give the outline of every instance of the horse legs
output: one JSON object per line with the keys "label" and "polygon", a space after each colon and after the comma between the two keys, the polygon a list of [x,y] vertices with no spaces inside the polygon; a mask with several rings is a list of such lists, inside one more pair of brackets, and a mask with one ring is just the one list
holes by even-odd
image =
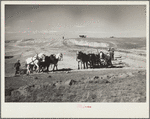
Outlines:
{"label": "horse legs", "polygon": [[27,68],[26,74],[28,75],[28,70],[29,72],[28,64],[26,68]]}
{"label": "horse legs", "polygon": [[92,68],[92,61],[90,61],[90,68]]}
{"label": "horse legs", "polygon": [[79,64],[79,60],[78,63],[78,71],[80,69]]}
{"label": "horse legs", "polygon": [[83,62],[84,70],[85,68],[85,62]]}
{"label": "horse legs", "polygon": [[40,72],[40,69],[38,64],[35,64],[37,67],[36,71],[39,72]]}
{"label": "horse legs", "polygon": [[114,53],[112,53],[112,60],[114,60]]}
{"label": "horse legs", "polygon": [[25,74],[29,75],[30,73],[30,67],[31,66],[27,65],[27,73]]}
{"label": "horse legs", "polygon": [[54,64],[53,71],[55,70],[56,64]]}
{"label": "horse legs", "polygon": [[45,66],[47,67],[47,73],[49,70],[49,65]]}
{"label": "horse legs", "polygon": [[85,62],[85,66],[88,70],[87,63],[87,62]]}
{"label": "horse legs", "polygon": [[30,65],[29,68],[31,71],[32,73],[33,71],[33,69],[34,65]]}
{"label": "horse legs", "polygon": [[56,70],[58,70],[58,64],[56,64]]}
{"label": "horse legs", "polygon": [[54,72],[55,65],[54,63],[53,70]]}
{"label": "horse legs", "polygon": [[92,68],[92,61],[90,61],[90,68]]}
{"label": "horse legs", "polygon": [[54,64],[54,65],[56,68],[56,70],[58,70],[57,65],[58,67],[58,64]]}
{"label": "horse legs", "polygon": [[52,65],[51,63],[51,67],[52,69]]}
{"label": "horse legs", "polygon": [[85,62],[86,66],[87,70],[88,68],[88,62]]}
{"label": "horse legs", "polygon": [[82,62],[80,62],[80,69],[82,69]]}

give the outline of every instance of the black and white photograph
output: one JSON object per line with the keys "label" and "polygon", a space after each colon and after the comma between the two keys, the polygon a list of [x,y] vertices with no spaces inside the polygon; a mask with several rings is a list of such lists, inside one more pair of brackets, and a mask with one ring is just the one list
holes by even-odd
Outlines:
{"label": "black and white photograph", "polygon": [[[8,2],[8,1],[3,4],[1,15],[2,25],[3,31],[1,41],[1,51],[3,50],[1,57],[3,60],[1,63],[2,80],[1,82],[3,86],[2,92],[3,102],[6,104],[43,104],[74,104],[75,110],[81,111],[85,110],[89,112],[95,105],[107,104],[107,107],[112,104],[134,104],[148,104],[149,98],[149,31],[149,12],[148,5],[146,1],[142,3],[135,2],[127,4],[129,2],[124,2],[120,4],[114,4],[118,2],[104,2],[104,4],[93,4],[90,2],[75,2],[66,3],[68,2],[59,1],[48,3],[40,1],[20,2],[16,3],[12,1]],[[143,113],[140,117],[144,117]],[[133,117],[136,117],[137,112]],[[101,116],[106,118],[106,115]],[[129,115],[133,114],[131,111]],[[35,117],[40,114],[32,116]]]}

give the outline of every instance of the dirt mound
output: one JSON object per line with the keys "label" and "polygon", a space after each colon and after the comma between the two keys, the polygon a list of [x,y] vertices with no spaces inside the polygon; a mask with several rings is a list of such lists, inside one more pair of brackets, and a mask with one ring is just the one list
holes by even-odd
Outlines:
{"label": "dirt mound", "polygon": [[126,73],[126,74],[131,77],[134,76],[133,73],[129,72]]}
{"label": "dirt mound", "polygon": [[9,59],[15,57],[13,56],[5,56],[5,59]]}
{"label": "dirt mound", "polygon": [[138,71],[139,74],[146,75],[146,72],[144,71]]}
{"label": "dirt mound", "polygon": [[100,77],[99,79],[99,76],[95,76],[91,78],[89,77],[83,81],[85,82],[83,83],[97,83],[101,84],[110,83],[107,78]]}
{"label": "dirt mound", "polygon": [[99,80],[89,81],[89,83],[95,83],[104,84],[109,83],[111,82],[105,79],[103,80]]}
{"label": "dirt mound", "polygon": [[69,86],[76,84],[78,82],[76,81],[71,79],[71,80],[66,81],[65,84],[66,85],[71,85]]}

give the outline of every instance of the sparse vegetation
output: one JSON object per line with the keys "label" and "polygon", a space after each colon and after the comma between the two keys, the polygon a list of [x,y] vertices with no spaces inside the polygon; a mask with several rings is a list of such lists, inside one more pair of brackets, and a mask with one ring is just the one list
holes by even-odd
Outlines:
{"label": "sparse vegetation", "polygon": [[[145,85],[146,85],[145,75],[145,71],[141,71],[137,72],[138,71],[134,72],[130,73],[132,74],[124,73],[115,73],[115,74],[95,76],[89,77],[90,75],[86,74],[85,78],[79,77],[74,79],[76,80],[71,80],[55,81],[51,78],[48,82],[42,81],[42,79],[36,79],[39,81],[32,80],[35,82],[30,83],[27,85],[16,88],[18,89],[13,89],[11,88],[10,90],[6,89],[6,97],[5,101],[8,102],[145,102],[146,100],[146,89]],[[71,75],[73,78],[75,74],[72,73]],[[59,75],[68,75],[63,73]],[[38,82],[41,80],[42,82]],[[8,80],[7,77],[6,80]]]}
{"label": "sparse vegetation", "polygon": [[[77,71],[76,51],[80,50],[86,52],[95,52],[106,49],[99,47],[80,47],[74,44],[67,44],[67,37],[63,42],[61,37],[61,39],[47,39],[41,40],[34,42],[29,39],[21,41],[9,42],[6,43],[6,53],[5,66],[5,101],[8,102],[145,102],[146,100],[146,63],[145,65],[146,60],[144,56],[139,54],[141,53],[143,54],[147,51],[145,50],[146,44],[145,39],[137,38],[88,38],[84,39],[87,43],[96,42],[100,43],[103,42],[110,45],[109,46],[118,49],[115,52],[115,59],[113,62],[113,67],[109,68],[105,68],[85,69]],[[41,52],[46,53],[49,55],[51,54],[60,52],[64,54],[64,58],[63,61],[59,62],[58,65],[59,70],[55,72],[41,73],[33,73],[28,76],[25,75],[26,71],[24,63],[26,58],[34,56],[36,52],[41,53]],[[14,77],[14,73],[13,66],[16,59],[20,59],[21,63],[21,76]],[[76,41],[81,40],[81,38],[75,38]],[[136,48],[133,51],[133,46],[136,46]],[[136,67],[138,69],[132,69]]]}

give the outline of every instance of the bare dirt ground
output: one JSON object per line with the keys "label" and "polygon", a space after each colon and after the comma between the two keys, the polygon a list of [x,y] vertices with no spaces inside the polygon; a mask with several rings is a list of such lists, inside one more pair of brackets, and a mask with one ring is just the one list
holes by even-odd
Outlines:
{"label": "bare dirt ground", "polygon": [[[145,102],[146,100],[146,47],[146,40],[142,38],[140,39],[133,38],[123,39],[117,39],[113,38],[107,39],[90,38],[82,39],[77,38],[75,39],[45,39],[41,40],[35,39],[31,39],[8,41],[5,44],[5,101],[8,102]],[[77,69],[76,52],[77,51],[81,50],[85,52],[95,52],[102,50],[106,53],[106,49],[110,46],[115,48],[115,59],[113,62],[113,67],[111,68],[80,69],[80,70]],[[42,52],[48,55],[59,52],[63,53],[63,61],[58,62],[58,71],[50,72],[34,73],[29,76],[26,76],[25,71],[25,59],[35,55],[35,53],[40,53]],[[21,65],[22,72],[21,76],[14,77],[14,71],[13,66],[17,59],[21,60]]]}

